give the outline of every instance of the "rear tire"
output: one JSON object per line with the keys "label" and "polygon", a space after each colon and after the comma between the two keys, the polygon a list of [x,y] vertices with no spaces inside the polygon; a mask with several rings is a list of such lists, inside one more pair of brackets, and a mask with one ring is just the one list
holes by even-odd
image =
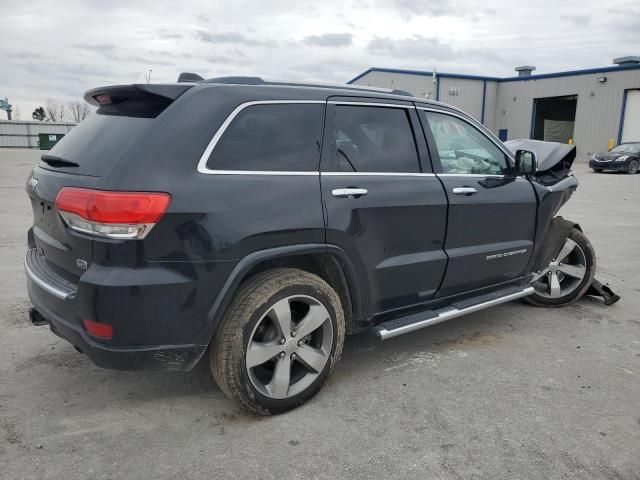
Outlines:
{"label": "rear tire", "polygon": [[633,160],[628,164],[627,169],[627,173],[630,174],[635,174],[638,172],[640,165],[638,161],[639,160]]}
{"label": "rear tire", "polygon": [[320,277],[298,269],[276,268],[256,275],[242,284],[222,319],[211,344],[210,367],[215,380],[223,392],[245,410],[251,413],[265,415],[281,413],[296,407],[313,397],[327,380],[341,355],[345,333],[344,313],[337,293]]}
{"label": "rear tire", "polygon": [[577,229],[573,228],[558,256],[544,269],[539,272],[535,272],[532,284],[535,290],[534,294],[524,297],[527,302],[537,306],[546,307],[564,307],[578,300],[587,291],[593,280],[596,268],[596,259],[593,247],[585,235]]}

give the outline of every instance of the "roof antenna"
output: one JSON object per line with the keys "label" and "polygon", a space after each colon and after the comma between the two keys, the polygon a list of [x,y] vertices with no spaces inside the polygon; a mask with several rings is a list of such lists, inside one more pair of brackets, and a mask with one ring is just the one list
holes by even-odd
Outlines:
{"label": "roof antenna", "polygon": [[144,77],[147,84],[149,84],[151,79],[152,68],[151,70],[150,68],[148,74],[145,74]]}

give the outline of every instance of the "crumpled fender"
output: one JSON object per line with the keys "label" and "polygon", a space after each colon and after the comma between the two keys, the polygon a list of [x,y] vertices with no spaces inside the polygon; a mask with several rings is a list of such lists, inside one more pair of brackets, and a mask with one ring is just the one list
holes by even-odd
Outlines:
{"label": "crumpled fender", "polygon": [[547,229],[542,246],[537,251],[533,263],[533,271],[539,271],[546,267],[560,251],[570,233],[573,228],[577,228],[578,230],[582,231],[581,227],[577,223],[567,220],[560,216],[556,216],[551,220]]}
{"label": "crumpled fender", "polygon": [[[536,255],[533,261],[533,271],[540,271],[548,265],[558,254],[564,244],[572,229],[575,228],[582,232],[580,225],[575,222],[567,220],[560,216],[556,216],[550,222],[542,246],[536,251]],[[609,286],[603,284],[594,277],[590,286],[585,295],[602,297],[605,305],[611,305],[619,301],[621,297],[613,292]]]}

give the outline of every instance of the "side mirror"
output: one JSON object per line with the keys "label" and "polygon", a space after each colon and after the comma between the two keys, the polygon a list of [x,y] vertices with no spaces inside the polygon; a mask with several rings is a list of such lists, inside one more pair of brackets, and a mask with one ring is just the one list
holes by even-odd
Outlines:
{"label": "side mirror", "polygon": [[527,175],[534,174],[537,170],[537,159],[535,153],[530,151],[524,150],[517,150],[515,154],[515,169],[517,175]]}

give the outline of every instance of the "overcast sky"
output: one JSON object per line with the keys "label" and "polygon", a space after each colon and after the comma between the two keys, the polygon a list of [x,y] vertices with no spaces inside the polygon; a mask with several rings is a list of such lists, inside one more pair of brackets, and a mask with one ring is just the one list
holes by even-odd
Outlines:
{"label": "overcast sky", "polygon": [[23,119],[31,119],[31,110],[49,97],[61,100],[80,97],[87,88],[108,84],[145,82],[144,75],[152,68],[152,82],[175,81],[180,71],[194,71],[204,76],[257,75],[265,78],[345,82],[371,66],[405,68],[503,76],[513,75],[514,66],[526,64],[537,65],[537,73],[609,65],[615,56],[640,55],[640,0],[541,0],[525,2],[516,0],[479,1],[463,0],[320,0],[310,1],[280,0],[201,0],[197,1],[163,0],[96,0],[76,1],[0,0],[0,97],[8,97]]}

